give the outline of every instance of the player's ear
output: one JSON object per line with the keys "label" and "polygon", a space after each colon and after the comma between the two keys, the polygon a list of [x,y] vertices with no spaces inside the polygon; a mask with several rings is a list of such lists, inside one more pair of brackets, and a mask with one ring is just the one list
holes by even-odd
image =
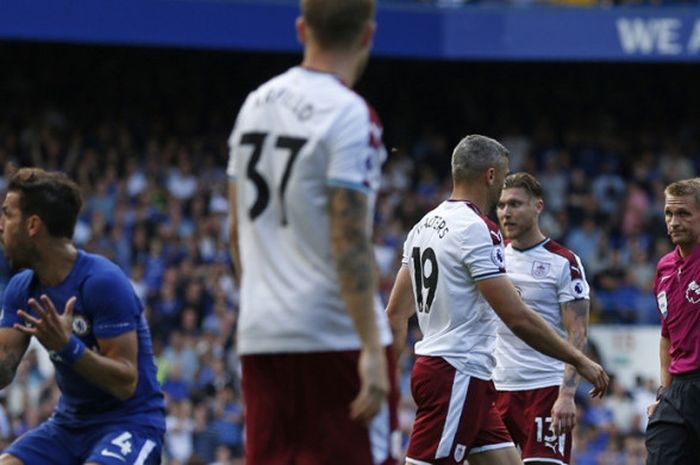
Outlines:
{"label": "player's ear", "polygon": [[30,237],[35,237],[43,227],[43,222],[38,215],[34,214],[29,216],[25,221],[25,225],[27,233]]}
{"label": "player's ear", "polygon": [[487,185],[491,185],[494,183],[495,179],[496,169],[493,167],[491,167],[486,170],[484,174]]}
{"label": "player's ear", "polygon": [[373,40],[376,30],[377,25],[375,21],[369,20],[361,39],[361,48],[368,48],[372,46]]}
{"label": "player's ear", "polygon": [[298,41],[302,44],[306,44],[307,36],[306,25],[303,17],[299,16],[295,22],[295,27]]}
{"label": "player's ear", "polygon": [[538,212],[539,213],[541,213],[543,211],[544,207],[544,200],[542,199],[536,199],[536,201],[535,205]]}

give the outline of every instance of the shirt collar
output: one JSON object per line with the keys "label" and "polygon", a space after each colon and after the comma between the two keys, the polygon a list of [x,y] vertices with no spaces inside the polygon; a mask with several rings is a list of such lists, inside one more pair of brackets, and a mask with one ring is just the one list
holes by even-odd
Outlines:
{"label": "shirt collar", "polygon": [[683,263],[686,261],[691,260],[696,261],[700,261],[700,244],[697,244],[694,248],[690,255],[683,257],[680,254],[680,249],[677,245],[674,250],[675,260],[676,263]]}

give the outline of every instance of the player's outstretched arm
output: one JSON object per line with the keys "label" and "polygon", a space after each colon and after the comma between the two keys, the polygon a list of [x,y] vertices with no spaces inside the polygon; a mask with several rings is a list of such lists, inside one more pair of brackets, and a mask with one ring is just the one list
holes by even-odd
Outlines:
{"label": "player's outstretched arm", "polygon": [[410,273],[406,266],[401,266],[392,289],[387,307],[387,313],[393,337],[393,353],[396,360],[399,360],[406,344],[408,321],[416,311],[415,306],[415,300],[413,294]]}
{"label": "player's outstretched arm", "polygon": [[30,338],[21,332],[13,328],[3,326],[0,330],[0,389],[4,388],[12,382],[19,364],[26,351],[29,344]]}
{"label": "player's outstretched arm", "polygon": [[545,354],[574,365],[579,373],[595,386],[590,395],[597,396],[602,396],[607,389],[609,379],[602,367],[591,360],[580,351],[562,339],[545,321],[541,316],[525,305],[518,295],[509,278],[502,276],[477,282],[479,290],[505,324],[510,328],[513,333],[533,348]]}
{"label": "player's outstretched arm", "polygon": [[35,336],[43,346],[61,356],[66,363],[70,363],[73,369],[87,380],[120,399],[124,400],[130,398],[136,389],[138,378],[137,358],[138,348],[138,340],[135,330],[125,332],[115,337],[106,339],[98,339],[100,353],[87,349],[78,338],[72,335],[73,310],[76,300],[75,296],[69,299],[62,314],[58,313],[51,299],[43,294],[39,301],[32,298],[28,303],[35,313],[36,317],[23,310],[18,311],[18,315],[29,325],[15,324],[15,329],[24,334]]}
{"label": "player's outstretched arm", "polygon": [[[576,409],[574,400],[575,394],[580,378],[574,366],[567,364],[564,370],[563,381],[557,398],[551,412],[555,434],[567,433],[572,430],[576,422]],[[568,301],[561,305],[562,323],[567,332],[569,343],[580,351],[584,353],[588,338],[588,326],[590,302],[586,299]]]}
{"label": "player's outstretched arm", "polygon": [[233,181],[229,181],[228,193],[229,213],[229,249],[234,267],[234,277],[236,284],[240,286],[241,266],[238,238],[237,200],[236,189],[236,182],[232,180]]}
{"label": "player's outstretched arm", "polygon": [[357,190],[338,187],[329,187],[328,199],[330,226],[331,250],[336,266],[341,296],[351,316],[362,345],[359,368],[361,384],[360,393],[351,406],[351,417],[367,422],[376,415],[386,398],[389,388],[385,350],[381,345],[374,307],[374,298],[377,287],[377,273],[372,245],[368,229],[370,222],[367,196]]}

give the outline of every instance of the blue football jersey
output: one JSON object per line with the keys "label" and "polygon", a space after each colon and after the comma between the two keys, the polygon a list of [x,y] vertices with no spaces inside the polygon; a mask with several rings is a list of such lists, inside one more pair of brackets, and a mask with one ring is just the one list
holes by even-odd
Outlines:
{"label": "blue football jersey", "polygon": [[43,286],[31,270],[25,270],[14,275],[6,287],[0,317],[0,327],[11,327],[16,323],[25,324],[15,313],[19,308],[34,314],[27,302],[31,296],[37,300],[43,294],[49,296],[59,313],[63,312],[66,302],[73,296],[78,297],[74,309],[73,332],[86,346],[89,350],[100,351],[98,340],[116,337],[130,331],[136,331],[138,338],[138,384],[135,392],[128,400],[121,400],[88,381],[76,372],[55,353],[50,354],[56,369],[56,380],[62,394],[53,416],[55,423],[69,427],[81,427],[109,423],[135,423],[164,430],[164,398],[156,377],[156,371],[150,334],[143,312],[142,304],[125,274],[113,263],[101,256],[79,251],[74,266],[62,283],[55,286]]}

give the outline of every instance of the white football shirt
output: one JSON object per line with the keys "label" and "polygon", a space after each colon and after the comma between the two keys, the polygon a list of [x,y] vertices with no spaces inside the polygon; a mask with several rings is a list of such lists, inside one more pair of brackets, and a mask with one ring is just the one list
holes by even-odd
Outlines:
{"label": "white football shirt", "polygon": [[[547,239],[526,250],[519,250],[508,244],[505,251],[508,274],[523,300],[549,323],[562,338],[567,338],[562,324],[560,304],[575,300],[589,298],[589,287],[585,278],[585,273],[578,256],[553,240]],[[558,360],[536,351],[512,333],[506,325],[499,321],[498,326],[499,338],[496,351],[497,366],[494,372],[493,380],[498,390],[525,390],[560,385],[563,378],[564,363]]]}
{"label": "white football shirt", "polygon": [[[340,186],[365,192],[373,209],[380,178],[380,168],[387,155],[381,141],[382,128],[376,115],[363,99],[347,87],[334,75],[299,67],[295,67],[269,81],[250,94],[241,109],[229,140],[230,158],[227,173],[236,183],[239,244],[242,266],[240,316],[238,327],[238,345],[240,354],[348,350],[360,348],[360,342],[349,314],[340,296],[335,263],[331,255],[327,191],[328,186]],[[392,337],[378,294],[375,299],[375,311],[382,342],[389,345]]]}
{"label": "white football shirt", "polygon": [[461,372],[483,379],[490,379],[495,361],[493,354],[496,342],[496,321],[498,317],[479,291],[477,285],[478,281],[505,275],[503,242],[501,234],[495,224],[481,214],[475,205],[464,201],[446,201],[423,217],[409,233],[404,246],[403,266],[408,266],[411,276],[419,325],[424,337],[415,344],[415,352],[420,355],[441,357]]}

